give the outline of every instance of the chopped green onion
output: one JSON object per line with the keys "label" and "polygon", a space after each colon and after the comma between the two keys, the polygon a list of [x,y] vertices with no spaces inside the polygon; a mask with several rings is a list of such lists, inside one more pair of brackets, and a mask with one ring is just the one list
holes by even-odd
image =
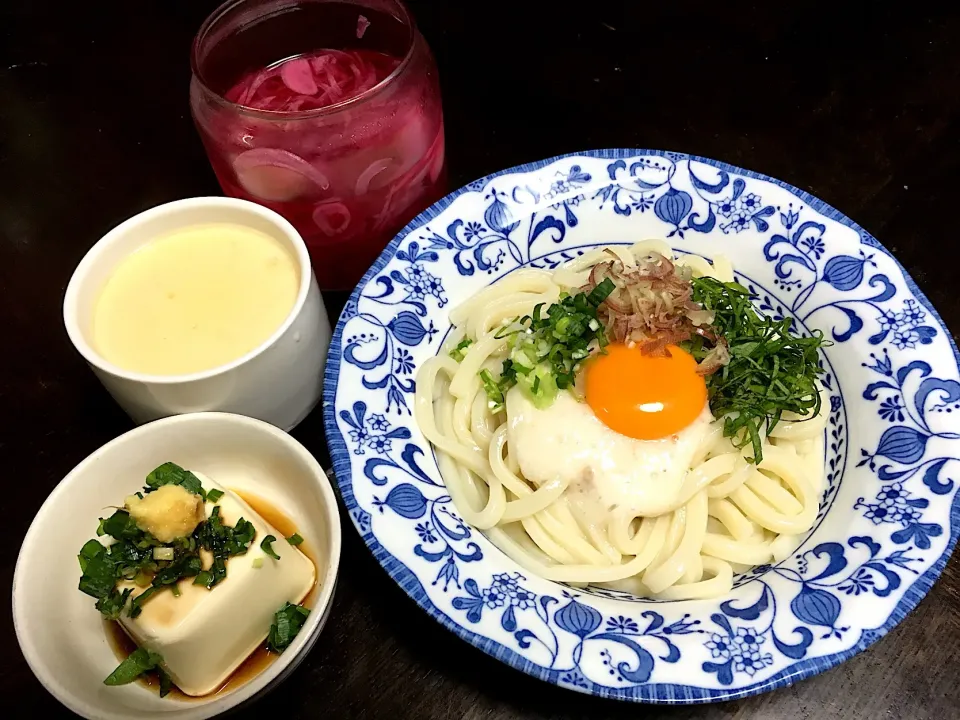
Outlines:
{"label": "chopped green onion", "polygon": [[154,469],[146,478],[147,493],[169,484],[179,485],[191,492],[205,498],[205,492],[198,477],[191,472],[184,469],[175,463],[167,462]]}
{"label": "chopped green onion", "polygon": [[304,539],[297,533],[295,533],[287,538],[286,538],[288,543],[293,546],[297,546],[303,543]]}
{"label": "chopped green onion", "polygon": [[159,664],[156,669],[159,679],[159,696],[162,698],[169,694],[172,687],[172,680]]}
{"label": "chopped green onion", "polygon": [[159,654],[152,653],[142,647],[135,650],[124,660],[118,666],[103,682],[108,686],[116,686],[129,684],[145,673],[158,667],[164,660]]}
{"label": "chopped green onion", "polygon": [[142,606],[154,595],[162,590],[162,586],[157,586],[155,585],[148,588],[142,593],[135,597],[131,603],[129,613],[129,617],[134,618],[138,617],[142,611]]}
{"label": "chopped green onion", "polygon": [[226,561],[229,557],[246,554],[256,534],[253,524],[241,517],[233,528],[224,524],[220,513],[221,506],[215,505],[209,518],[203,523],[195,534],[199,546],[211,552],[214,557],[213,564],[209,570],[210,580],[204,583],[206,587],[211,588],[226,578]]}
{"label": "chopped green onion", "polygon": [[252,569],[258,569],[262,568],[263,564],[263,557],[255,557],[252,562]]}
{"label": "chopped green onion", "polygon": [[524,318],[517,318],[510,322],[505,324],[496,332],[495,337],[497,339],[503,339],[517,334],[522,332],[525,328],[520,323],[526,320],[529,320],[529,316]]}
{"label": "chopped green onion", "polygon": [[279,654],[290,645],[302,627],[310,613],[308,609],[287,602],[278,610],[269,631],[267,647],[269,651]]}
{"label": "chopped green onion", "polygon": [[535,406],[542,409],[551,405],[558,393],[560,378],[550,368],[546,363],[541,363],[528,374],[518,379],[517,383],[524,389],[533,401]]}
{"label": "chopped green onion", "polygon": [[616,286],[610,277],[606,278],[593,289],[586,298],[588,302],[596,308],[612,293]]}
{"label": "chopped green onion", "polygon": [[102,521],[101,526],[105,534],[110,536],[117,540],[141,540],[144,534],[133,519],[126,510],[117,510],[112,516]]}
{"label": "chopped green onion", "polygon": [[[116,582],[116,576],[114,566],[107,554],[105,549],[98,541],[90,540],[84,545],[78,558],[83,572],[78,588],[83,592],[97,599],[107,598],[115,590]],[[99,547],[98,551],[94,546]]]}
{"label": "chopped green onion", "polygon": [[170,547],[158,547],[153,549],[153,559],[161,561],[170,561],[174,559],[174,548]]}
{"label": "chopped green onion", "polygon": [[268,535],[261,541],[260,547],[263,552],[278,561],[281,559],[272,546],[272,543],[276,541],[276,537],[272,535]]}
{"label": "chopped green onion", "polygon": [[473,342],[470,338],[465,338],[460,341],[456,347],[449,352],[450,357],[454,359],[458,363],[463,361],[467,351]]}
{"label": "chopped green onion", "polygon": [[546,307],[544,303],[536,304],[531,315],[520,318],[506,325],[495,336],[499,338],[508,337],[509,356],[504,362],[499,379],[495,379],[488,369],[481,370],[479,374],[492,411],[499,412],[503,408],[505,392],[518,383],[539,408],[545,408],[551,404],[559,391],[573,386],[577,374],[592,351],[598,349],[602,351],[607,342],[604,329],[597,316],[597,306],[616,288],[612,280],[606,279],[589,294],[561,295],[558,302]]}
{"label": "chopped green onion", "polygon": [[483,369],[478,373],[488,398],[488,405],[491,412],[497,413],[504,409],[504,392],[501,388],[488,369]]}
{"label": "chopped green onion", "polygon": [[218,502],[223,495],[223,491],[214,489],[207,492],[207,496],[206,497],[207,501],[214,504]]}
{"label": "chopped green onion", "polygon": [[120,592],[115,589],[106,597],[99,599],[95,606],[98,611],[106,618],[112,620],[118,620],[133,590],[128,588]]}
{"label": "chopped green onion", "polygon": [[82,572],[85,572],[89,561],[102,556],[106,551],[105,547],[100,542],[91,539],[84,544],[78,557],[79,562]]}

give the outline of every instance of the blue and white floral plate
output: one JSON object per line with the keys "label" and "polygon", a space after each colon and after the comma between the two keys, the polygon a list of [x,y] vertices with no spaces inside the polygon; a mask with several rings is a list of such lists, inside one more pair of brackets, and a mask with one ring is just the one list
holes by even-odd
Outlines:
{"label": "blue and white floral plate", "polygon": [[[336,477],[351,519],[383,567],[423,610],[466,641],[519,670],[557,685],[600,696],[656,703],[724,701],[782,687],[835,666],[876,641],[913,609],[941,572],[956,542],[960,518],[957,483],[951,476],[960,457],[960,379],[957,350],[937,313],[895,259],[867,232],[827,204],[778,180],[711,160],[661,151],[607,150],[565,156],[506,170],[469,184],[422,213],[390,244],[354,291],[337,325],[326,366],[324,416]],[[574,589],[529,575],[460,518],[443,485],[431,450],[410,412],[416,368],[437,351],[449,327],[448,310],[480,289],[524,265],[549,269],[599,244],[626,243],[649,237],[667,238],[679,252],[728,256],[763,312],[792,318],[801,329],[821,328],[831,340],[823,382],[831,400],[825,459],[828,481],[816,527],[794,556],[776,566],[763,566],[738,579],[730,596],[714,601],[650,602],[607,589]]]}

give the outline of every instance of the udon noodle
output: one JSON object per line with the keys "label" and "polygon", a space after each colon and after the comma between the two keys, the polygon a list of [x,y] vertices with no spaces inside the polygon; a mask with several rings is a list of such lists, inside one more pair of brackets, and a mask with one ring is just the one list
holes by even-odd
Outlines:
{"label": "udon noodle", "polygon": [[[459,513],[523,568],[547,579],[579,585],[598,584],[644,596],[675,600],[719,597],[731,590],[734,574],[791,555],[815,521],[825,478],[823,444],[826,411],[814,418],[785,417],[763,441],[762,462],[752,465],[750,445],[740,450],[722,433],[722,419],[713,420],[695,452],[694,460],[673,493],[653,513],[614,509],[599,520],[586,518],[571,501],[568,481],[557,479],[538,484],[525,479],[509,443],[507,411],[492,413],[477,372],[484,368],[498,369],[507,352],[506,341],[495,336],[503,323],[532,312],[537,303],[553,304],[564,291],[573,291],[583,285],[591,267],[614,252],[626,263],[653,251],[670,258],[673,252],[661,241],[644,241],[633,246],[591,251],[554,271],[521,268],[474,295],[449,313],[453,327],[440,354],[424,363],[418,373],[414,415],[423,434],[434,446],[440,472]],[[719,257],[712,266],[698,256],[685,256],[676,260],[697,275],[711,275],[726,282],[733,279],[731,263]],[[459,363],[448,354],[464,337],[473,340]]]}

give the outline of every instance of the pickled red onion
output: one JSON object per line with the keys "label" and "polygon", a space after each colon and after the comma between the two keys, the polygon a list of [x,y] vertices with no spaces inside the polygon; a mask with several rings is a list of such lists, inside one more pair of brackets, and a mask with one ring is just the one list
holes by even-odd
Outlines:
{"label": "pickled red onion", "polygon": [[434,184],[441,174],[444,164],[445,150],[443,129],[441,129],[426,154],[406,173],[398,177],[388,191],[383,207],[374,217],[376,228],[382,228],[414,203],[422,194],[427,183]]}
{"label": "pickled red onion", "polygon": [[346,51],[330,49],[324,49],[311,54],[290,59],[268,68],[246,75],[225,94],[228,100],[256,109],[278,112],[309,111],[346,100],[369,90],[389,75],[401,61],[397,58],[364,49]]}
{"label": "pickled red onion", "polygon": [[[395,163],[391,158],[383,158],[373,161],[358,177],[355,186],[355,191],[357,195],[362,195],[366,194],[373,180],[384,171]],[[377,184],[382,187],[386,182],[382,181]]]}
{"label": "pickled red onion", "polygon": [[317,205],[313,213],[314,222],[326,236],[337,236],[347,229],[351,221],[351,214],[348,207],[342,202],[337,199],[332,199]]}
{"label": "pickled red onion", "polygon": [[368,18],[361,14],[358,17],[356,33],[357,40],[362,38],[368,28],[370,27],[371,23]]}
{"label": "pickled red onion", "polygon": [[[268,78],[269,76],[263,74],[259,74],[252,77],[246,85],[246,87],[235,102],[242,104],[246,104],[259,88]],[[228,92],[228,99],[230,98],[230,94]]]}
{"label": "pickled red onion", "polygon": [[326,176],[315,167],[302,158],[286,150],[269,148],[255,148],[242,153],[233,160],[233,168],[242,187],[252,195],[263,200],[281,202],[289,201],[305,195],[328,189],[330,184]]}
{"label": "pickled red onion", "polygon": [[315,95],[318,88],[313,76],[311,65],[307,60],[300,58],[296,58],[284,63],[280,67],[280,76],[285,85],[292,91],[298,93],[308,95]]}

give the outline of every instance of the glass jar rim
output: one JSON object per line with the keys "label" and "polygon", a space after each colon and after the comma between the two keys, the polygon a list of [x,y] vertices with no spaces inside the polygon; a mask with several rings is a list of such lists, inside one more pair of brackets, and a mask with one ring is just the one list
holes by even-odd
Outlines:
{"label": "glass jar rim", "polygon": [[[372,87],[358,94],[324,107],[310,110],[298,111],[285,111],[263,110],[231,101],[222,94],[212,89],[204,79],[199,66],[199,52],[201,43],[215,26],[225,15],[239,6],[251,3],[256,0],[227,0],[220,5],[204,20],[192,42],[190,61],[193,79],[207,95],[211,96],[218,103],[239,113],[267,120],[292,120],[316,118],[335,114],[366,102],[394,83],[410,64],[420,41],[419,32],[412,15],[401,0],[392,0],[401,14],[397,17],[407,29],[409,42],[403,58],[393,71]],[[349,0],[340,0],[343,4],[354,5],[358,8],[364,8],[363,4]],[[290,8],[305,1],[291,0]],[[310,2],[316,0],[304,0]]]}

